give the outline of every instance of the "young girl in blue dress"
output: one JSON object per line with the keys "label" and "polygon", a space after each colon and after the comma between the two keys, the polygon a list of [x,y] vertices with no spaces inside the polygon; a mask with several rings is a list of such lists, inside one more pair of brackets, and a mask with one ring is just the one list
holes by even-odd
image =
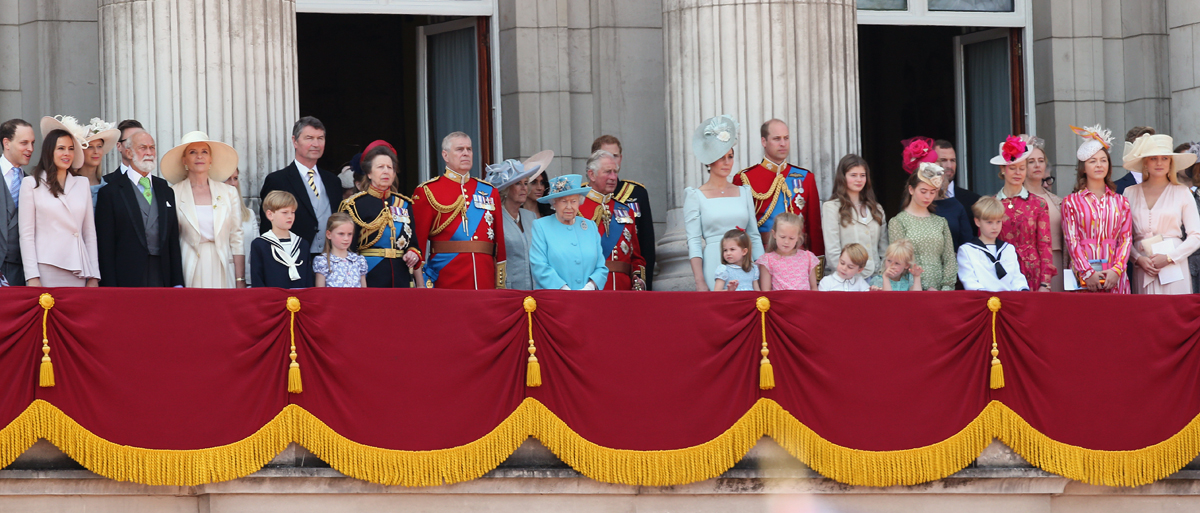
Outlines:
{"label": "young girl in blue dress", "polygon": [[755,291],[760,290],[758,266],[754,264],[751,255],[751,245],[750,238],[744,230],[734,229],[726,232],[721,242],[723,264],[715,271],[715,283],[714,290],[719,291],[729,290],[746,291]]}

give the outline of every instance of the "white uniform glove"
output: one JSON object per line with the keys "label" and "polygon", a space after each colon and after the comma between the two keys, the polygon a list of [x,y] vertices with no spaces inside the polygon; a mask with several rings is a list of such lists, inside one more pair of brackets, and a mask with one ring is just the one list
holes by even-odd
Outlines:
{"label": "white uniform glove", "polygon": [[561,290],[571,290],[569,286],[569,285],[564,284],[560,289]]}
{"label": "white uniform glove", "polygon": [[582,290],[597,290],[596,284],[593,281],[589,279],[588,283],[584,286]]}

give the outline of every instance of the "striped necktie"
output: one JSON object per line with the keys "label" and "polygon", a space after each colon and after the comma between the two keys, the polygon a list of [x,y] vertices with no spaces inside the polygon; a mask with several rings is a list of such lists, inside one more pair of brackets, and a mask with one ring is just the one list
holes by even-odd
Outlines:
{"label": "striped necktie", "polygon": [[308,180],[308,184],[318,199],[320,197],[320,193],[316,183],[316,175],[315,170],[311,169],[307,170]]}

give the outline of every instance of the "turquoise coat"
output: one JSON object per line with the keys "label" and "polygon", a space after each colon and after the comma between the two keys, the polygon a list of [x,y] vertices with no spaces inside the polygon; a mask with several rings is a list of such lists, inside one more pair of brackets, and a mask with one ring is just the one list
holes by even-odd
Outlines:
{"label": "turquoise coat", "polygon": [[577,216],[571,225],[563,224],[555,215],[534,220],[529,258],[535,289],[560,289],[567,284],[571,290],[581,290],[590,279],[599,289],[606,283],[608,271],[601,244],[601,239],[594,222]]}

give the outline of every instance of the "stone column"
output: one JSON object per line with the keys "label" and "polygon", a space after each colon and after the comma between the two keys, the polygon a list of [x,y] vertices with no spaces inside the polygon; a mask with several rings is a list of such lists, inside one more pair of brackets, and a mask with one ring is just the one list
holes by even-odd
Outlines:
{"label": "stone column", "polygon": [[298,115],[295,10],[294,0],[99,0],[99,32],[102,111],[106,120],[139,119],[155,137],[160,156],[177,144],[183,134],[196,130],[203,130],[211,137],[231,144],[239,153],[242,197],[256,199],[264,175],[282,167],[291,159],[290,129]]}
{"label": "stone column", "polygon": [[816,172],[821,198],[828,197],[837,161],[845,154],[860,150],[856,2],[852,0],[730,0],[717,3],[707,0],[663,0],[665,63],[667,87],[668,167],[667,235],[658,242],[659,272],[655,290],[692,290],[694,286],[682,223],[683,188],[700,186],[706,179],[705,167],[691,155],[691,134],[703,119],[719,114],[730,114],[742,124],[735,153],[738,169],[757,163],[763,156],[758,126],[770,118],[779,118],[790,125],[792,147],[791,162]]}
{"label": "stone column", "polygon": [[1177,144],[1188,141],[1200,141],[1200,7],[1195,0],[1168,0],[1167,17],[1168,26],[1171,102],[1171,133]]}

